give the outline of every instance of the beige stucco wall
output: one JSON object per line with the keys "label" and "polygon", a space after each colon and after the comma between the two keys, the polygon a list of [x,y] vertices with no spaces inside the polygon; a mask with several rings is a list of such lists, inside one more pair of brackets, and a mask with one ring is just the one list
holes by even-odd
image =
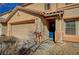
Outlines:
{"label": "beige stucco wall", "polygon": [[56,28],[55,33],[55,41],[58,42],[62,42],[63,38],[64,30],[64,19],[63,18],[59,19],[57,19],[59,18],[55,19],[55,23],[56,27],[55,30]]}
{"label": "beige stucco wall", "polygon": [[[36,30],[36,24],[34,23],[30,23],[26,24],[28,23],[24,24],[14,25],[11,25],[11,36],[12,36],[20,40],[34,40],[35,38],[35,34],[34,33]],[[44,38],[40,41],[42,41],[46,40],[48,36],[46,35],[48,35],[47,31],[47,27],[42,25],[44,27],[44,29],[42,28],[40,28],[40,32],[41,30],[43,36],[42,38]],[[42,24],[42,22],[40,23]],[[37,28],[37,30],[38,30],[38,29]],[[44,31],[42,31],[42,30],[43,30]]]}
{"label": "beige stucco wall", "polygon": [[26,13],[22,11],[17,11],[13,16],[8,22],[7,29],[7,36],[11,36],[12,31],[11,33],[12,29],[10,22],[11,23],[20,22],[25,21],[26,23],[27,20],[31,20],[36,18],[37,17]]}
{"label": "beige stucco wall", "polygon": [[57,4],[55,3],[51,3],[50,8],[50,10],[55,11],[56,11],[57,7]]}
{"label": "beige stucco wall", "polygon": [[64,27],[65,23],[64,25],[64,19],[59,19],[61,20],[57,19],[55,21],[56,25],[55,23],[56,27],[56,31],[64,31]]}
{"label": "beige stucco wall", "polygon": [[[38,10],[41,11],[45,11],[45,3],[34,3],[34,4],[27,6],[24,7],[27,8]],[[60,8],[65,6],[65,4],[63,3],[50,3],[50,9],[48,10],[56,11],[57,8]]]}
{"label": "beige stucco wall", "polygon": [[17,11],[14,16],[10,19],[9,23],[11,23],[20,21],[31,20],[36,18],[36,16],[30,15],[26,13],[25,13],[22,11]]}
{"label": "beige stucco wall", "polygon": [[34,39],[34,32],[35,30],[34,23],[30,23],[32,24],[22,24],[16,25],[12,25],[12,36],[22,40],[22,39],[25,40]]}
{"label": "beige stucco wall", "polygon": [[7,26],[8,25],[4,24],[2,26],[2,34],[5,35],[7,34]]}
{"label": "beige stucco wall", "polygon": [[[78,13],[79,8],[78,7],[76,8],[68,9],[64,10],[64,20],[69,19],[70,21],[71,18],[75,20],[76,20],[76,35],[67,35],[65,32],[65,22],[63,22],[64,27],[63,25],[62,27],[64,28],[62,29],[64,34],[62,35],[63,39],[63,40],[68,41],[79,42],[79,21],[78,16],[79,18],[79,11]],[[77,20],[73,18],[76,18],[77,16]],[[59,29],[58,25],[57,28]]]}
{"label": "beige stucco wall", "polygon": [[44,29],[44,33],[45,39],[49,39],[49,32],[48,25],[49,23],[45,20],[47,19],[43,19]]}
{"label": "beige stucco wall", "polygon": [[[25,13],[22,11],[17,11],[14,15],[9,21],[8,24],[7,35],[9,36],[10,35],[19,39],[31,39],[30,35],[32,35],[33,38],[34,34],[35,30],[36,32],[36,26],[35,28],[36,24],[35,22],[33,23],[24,23],[24,24],[19,21],[24,21],[28,22],[25,20],[30,20],[34,19],[37,20],[35,19],[39,20],[37,19],[41,20],[41,25],[45,28],[39,28],[41,29],[43,34],[46,34],[42,36],[44,37],[43,38],[47,39],[46,38],[48,34],[47,31],[47,26],[43,24],[43,20],[42,22],[43,19],[38,17],[34,15],[32,15]],[[20,22],[20,23],[15,25],[11,23],[15,23],[16,22]],[[19,16],[18,14],[19,12]]]}
{"label": "beige stucco wall", "polygon": [[7,31],[7,25],[5,25],[1,23],[0,24],[0,35],[6,35]]}
{"label": "beige stucco wall", "polygon": [[10,14],[11,13],[6,13],[8,14],[5,14],[2,16],[1,17],[6,19]]}
{"label": "beige stucco wall", "polygon": [[2,33],[2,24],[0,22],[0,36]]}
{"label": "beige stucco wall", "polygon": [[34,3],[34,4],[27,6],[25,6],[25,8],[34,9],[35,10],[44,11],[45,9],[45,3]]}
{"label": "beige stucco wall", "polygon": [[74,18],[72,17],[78,17],[79,15],[79,11],[78,13],[79,9],[79,8],[74,8],[72,9],[64,10],[64,18],[72,18],[70,17]]}
{"label": "beige stucco wall", "polygon": [[65,3],[58,3],[58,8],[61,8],[66,6]]}
{"label": "beige stucco wall", "polygon": [[[72,9],[64,10],[64,19],[69,18],[73,18],[79,17],[79,11],[78,13],[79,9],[79,8],[74,8]],[[79,19],[77,19],[78,21],[76,21],[76,35],[79,35],[79,23]],[[74,20],[75,20],[76,19],[74,19]],[[65,26],[64,25],[64,27],[65,27]]]}
{"label": "beige stucco wall", "polygon": [[[6,25],[1,23],[0,26],[0,35],[6,35],[7,31],[7,23]],[[7,19],[7,18],[10,14],[11,13],[7,13],[1,16],[0,17],[6,19]]]}
{"label": "beige stucco wall", "polygon": [[[67,35],[66,32],[63,36],[63,40],[66,41],[79,42],[79,21],[76,21],[76,35]],[[64,27],[65,27],[65,26],[64,25]]]}

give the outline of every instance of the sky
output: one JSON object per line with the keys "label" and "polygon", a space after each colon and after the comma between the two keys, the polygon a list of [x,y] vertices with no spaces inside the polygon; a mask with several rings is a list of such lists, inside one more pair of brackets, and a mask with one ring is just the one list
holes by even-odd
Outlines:
{"label": "sky", "polygon": [[19,6],[23,4],[24,3],[3,3],[5,4],[0,4],[0,14],[2,14],[9,11],[13,9],[17,6]]}

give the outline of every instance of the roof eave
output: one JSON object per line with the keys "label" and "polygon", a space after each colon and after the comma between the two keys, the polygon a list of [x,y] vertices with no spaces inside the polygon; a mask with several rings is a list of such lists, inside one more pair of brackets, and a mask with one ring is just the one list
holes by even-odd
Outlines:
{"label": "roof eave", "polygon": [[39,11],[28,9],[23,8],[23,7],[18,6],[14,9],[13,10],[8,17],[5,22],[6,24],[12,16],[19,10],[25,11],[27,13],[32,14],[36,16],[44,16],[41,11]]}

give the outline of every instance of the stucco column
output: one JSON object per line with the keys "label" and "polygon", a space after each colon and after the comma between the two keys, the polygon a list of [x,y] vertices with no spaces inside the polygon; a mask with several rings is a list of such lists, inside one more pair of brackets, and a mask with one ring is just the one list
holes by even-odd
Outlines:
{"label": "stucco column", "polygon": [[44,40],[49,39],[49,33],[48,26],[48,22],[44,17],[40,17],[43,25],[43,38],[46,39]]}
{"label": "stucco column", "polygon": [[62,43],[63,41],[63,30],[64,26],[63,28],[64,22],[62,15],[61,14],[59,19],[58,17],[56,20],[56,26],[55,37],[55,41],[58,42]]}
{"label": "stucco column", "polygon": [[59,36],[59,42],[62,43],[63,43],[63,26],[64,24],[63,23],[64,21],[62,17],[59,21],[60,21],[60,25]]}
{"label": "stucco column", "polygon": [[2,35],[2,24],[0,22],[0,35]]}
{"label": "stucco column", "polygon": [[44,26],[44,31],[45,39],[49,39],[49,31],[47,25]]}
{"label": "stucco column", "polygon": [[7,30],[7,36],[11,36],[11,25],[12,24],[8,23]]}
{"label": "stucco column", "polygon": [[49,39],[49,33],[48,26],[48,22],[44,19],[43,23],[43,27],[44,37],[45,39]]}

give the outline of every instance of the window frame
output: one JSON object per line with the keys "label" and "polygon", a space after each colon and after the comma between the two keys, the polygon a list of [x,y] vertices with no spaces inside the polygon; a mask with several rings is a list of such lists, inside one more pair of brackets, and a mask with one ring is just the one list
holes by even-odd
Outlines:
{"label": "window frame", "polygon": [[[69,21],[65,21],[65,34],[67,35],[76,35],[76,21],[74,20],[70,20],[69,18]],[[68,30],[72,31],[71,30],[75,32],[73,34],[71,33],[67,33],[67,29]],[[67,22],[71,23],[70,22],[72,23],[68,25],[72,26],[69,28],[67,26]],[[73,23],[72,22],[74,22],[74,26]],[[72,27],[73,26],[75,27]]]}

